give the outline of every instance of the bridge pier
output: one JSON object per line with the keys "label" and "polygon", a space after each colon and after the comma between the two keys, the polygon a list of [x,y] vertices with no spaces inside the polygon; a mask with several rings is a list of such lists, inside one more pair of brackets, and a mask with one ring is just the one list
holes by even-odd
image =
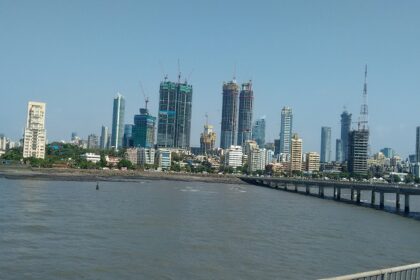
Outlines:
{"label": "bridge pier", "polygon": [[305,190],[307,196],[308,195],[310,194],[310,189],[309,185],[304,186],[306,187],[306,192]]}
{"label": "bridge pier", "polygon": [[298,192],[298,188],[297,184],[294,184],[294,191],[297,192]]}
{"label": "bridge pier", "polygon": [[333,192],[333,199],[336,199],[336,188],[334,185]]}
{"label": "bridge pier", "polygon": [[405,200],[404,211],[405,213],[409,213],[410,211],[409,199],[409,195],[407,194],[405,194]]}
{"label": "bridge pier", "polygon": [[359,204],[360,204],[361,196],[361,190],[359,189],[357,190],[356,191],[356,203]]}
{"label": "bridge pier", "polygon": [[384,209],[384,192],[380,192],[380,206],[379,204],[380,209]]}
{"label": "bridge pier", "polygon": [[341,188],[337,188],[337,192],[336,197],[337,200],[341,200]]}
{"label": "bridge pier", "polygon": [[350,197],[351,201],[354,201],[354,189],[352,186],[351,191]]}
{"label": "bridge pier", "polygon": [[372,190],[371,193],[371,205],[374,206],[375,204],[375,191]]}
{"label": "bridge pier", "polygon": [[318,189],[319,187],[318,192],[319,190],[319,196],[320,198],[324,198],[324,187],[319,186]]}
{"label": "bridge pier", "polygon": [[400,194],[398,193],[396,193],[396,203],[395,208],[396,206],[396,211],[400,211],[401,206],[400,203]]}

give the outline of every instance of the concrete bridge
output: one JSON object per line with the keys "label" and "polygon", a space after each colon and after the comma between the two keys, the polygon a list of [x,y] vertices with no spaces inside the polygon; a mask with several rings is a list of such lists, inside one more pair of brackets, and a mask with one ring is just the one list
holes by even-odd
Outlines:
{"label": "concrete bridge", "polygon": [[[338,201],[343,200],[342,195],[342,190],[346,189],[350,190],[350,200],[346,201],[351,201],[357,204],[361,204],[361,192],[370,192],[371,197],[370,202],[371,206],[375,207],[377,196],[379,196],[379,208],[384,210],[385,198],[385,193],[395,194],[395,207],[397,211],[401,211],[401,196],[404,196],[404,212],[408,214],[410,211],[410,195],[420,195],[420,188],[411,185],[399,184],[388,184],[380,183],[341,181],[292,178],[278,177],[249,177],[243,176],[239,178],[248,183],[265,187],[309,195],[318,196],[320,199],[326,197],[325,190],[330,188],[332,191],[332,198]],[[315,188],[315,193],[310,191]],[[301,190],[303,187],[304,191]]]}

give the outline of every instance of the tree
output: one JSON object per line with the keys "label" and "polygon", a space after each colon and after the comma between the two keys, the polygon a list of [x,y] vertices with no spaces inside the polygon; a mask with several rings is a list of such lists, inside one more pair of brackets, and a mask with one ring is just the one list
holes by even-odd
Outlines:
{"label": "tree", "polygon": [[117,167],[120,169],[124,167],[128,169],[134,169],[133,166],[132,162],[126,159],[122,159],[118,162]]}
{"label": "tree", "polygon": [[13,160],[18,161],[22,159],[23,157],[23,150],[20,146],[19,148],[14,148],[7,150],[5,154],[0,158],[2,158],[6,160]]}

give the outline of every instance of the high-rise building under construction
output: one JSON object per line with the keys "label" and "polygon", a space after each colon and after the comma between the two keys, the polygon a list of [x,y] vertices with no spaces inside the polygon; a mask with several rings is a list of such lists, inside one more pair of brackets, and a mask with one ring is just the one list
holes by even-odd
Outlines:
{"label": "high-rise building under construction", "polygon": [[253,97],[252,82],[250,81],[246,83],[243,83],[239,97],[239,107],[238,122],[238,126],[237,145],[243,146],[246,141],[252,139],[252,126],[253,104]]}
{"label": "high-rise building under construction", "polygon": [[234,78],[232,81],[223,84],[223,99],[222,110],[221,131],[220,146],[222,149],[226,149],[235,144],[235,138],[237,131],[237,121],[238,105],[238,101],[239,87]]}
{"label": "high-rise building under construction", "polygon": [[192,94],[193,92],[192,85],[187,84],[187,82],[182,83],[180,82],[170,82],[165,79],[160,85],[160,91],[158,119],[157,147],[174,148],[190,148],[191,119],[192,103]]}

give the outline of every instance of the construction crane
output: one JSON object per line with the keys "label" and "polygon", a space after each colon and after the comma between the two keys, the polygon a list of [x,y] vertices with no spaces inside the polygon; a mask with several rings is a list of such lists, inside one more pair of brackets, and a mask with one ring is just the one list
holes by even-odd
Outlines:
{"label": "construction crane", "polygon": [[140,85],[144,99],[145,103],[145,109],[147,110],[148,105],[149,101],[149,97],[147,96],[146,95],[141,81],[140,80]]}

